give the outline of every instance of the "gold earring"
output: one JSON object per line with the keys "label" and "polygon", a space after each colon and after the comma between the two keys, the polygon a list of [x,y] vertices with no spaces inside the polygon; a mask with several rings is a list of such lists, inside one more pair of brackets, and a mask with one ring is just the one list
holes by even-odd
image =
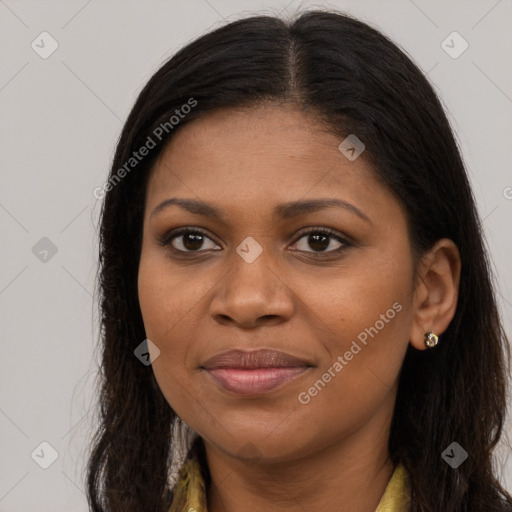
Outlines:
{"label": "gold earring", "polygon": [[427,348],[431,348],[435,347],[438,343],[439,339],[437,335],[430,331],[425,334],[425,344]]}

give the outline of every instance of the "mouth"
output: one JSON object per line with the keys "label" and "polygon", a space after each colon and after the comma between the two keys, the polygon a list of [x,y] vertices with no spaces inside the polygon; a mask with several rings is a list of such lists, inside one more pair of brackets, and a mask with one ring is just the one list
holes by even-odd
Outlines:
{"label": "mouth", "polygon": [[232,350],[218,354],[205,362],[201,368],[205,370],[215,383],[225,390],[241,395],[249,396],[259,395],[270,392],[303,375],[312,365],[305,361],[284,352],[270,349],[260,349],[255,351]]}

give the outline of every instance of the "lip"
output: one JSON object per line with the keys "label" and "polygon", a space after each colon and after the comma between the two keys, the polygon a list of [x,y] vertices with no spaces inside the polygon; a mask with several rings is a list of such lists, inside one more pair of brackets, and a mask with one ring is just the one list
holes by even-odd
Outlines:
{"label": "lip", "polygon": [[226,390],[242,395],[257,395],[270,392],[299,377],[309,369],[312,365],[303,360],[284,352],[272,349],[262,349],[247,351],[237,349],[220,353],[207,360],[202,367],[213,379],[219,385]]}

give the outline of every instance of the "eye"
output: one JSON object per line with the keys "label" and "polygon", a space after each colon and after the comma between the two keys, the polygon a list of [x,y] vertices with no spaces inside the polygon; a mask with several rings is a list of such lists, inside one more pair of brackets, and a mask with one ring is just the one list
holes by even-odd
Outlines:
{"label": "eye", "polygon": [[[353,245],[336,231],[328,228],[311,228],[307,231],[302,233],[302,235],[294,244],[296,247],[292,250],[320,254],[334,254],[339,253]],[[169,246],[173,253],[198,253],[205,252],[209,250],[221,250],[220,246],[216,243],[204,232],[196,228],[182,228],[177,230],[167,233],[158,239],[160,245],[165,246]]]}
{"label": "eye", "polygon": [[[303,234],[295,243],[299,251],[318,253],[338,253],[351,246],[352,244],[335,231],[327,228],[313,228]],[[308,247],[312,248],[313,250],[309,252]]]}
{"label": "eye", "polygon": [[[162,246],[171,246],[172,249],[177,252],[202,252],[199,250],[217,250],[221,248],[213,240],[200,230],[193,228],[184,228],[167,234],[159,241]],[[207,243],[208,240],[210,244]]]}

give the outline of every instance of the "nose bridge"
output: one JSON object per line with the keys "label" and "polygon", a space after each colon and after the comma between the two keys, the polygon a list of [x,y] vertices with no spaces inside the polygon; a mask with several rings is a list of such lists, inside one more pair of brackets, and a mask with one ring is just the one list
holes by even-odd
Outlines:
{"label": "nose bridge", "polygon": [[290,295],[272,265],[273,259],[270,249],[264,248],[253,237],[247,237],[236,248],[230,257],[230,269],[221,281],[212,301],[210,311],[212,316],[225,319],[229,317],[232,321],[242,324],[252,324],[262,317],[285,317],[291,314],[292,306]]}
{"label": "nose bridge", "polygon": [[270,249],[262,245],[253,238],[249,236],[244,239],[236,248],[232,256],[231,267],[231,271],[227,277],[230,294],[235,294],[248,295],[253,300],[264,300],[268,301],[275,290],[277,286],[275,273],[270,270],[273,258]]}
{"label": "nose bridge", "polygon": [[237,247],[231,263],[232,272],[230,272],[230,277],[236,289],[237,283],[242,290],[246,287],[250,287],[256,293],[269,293],[275,286],[274,280],[277,279],[274,272],[270,270],[273,258],[269,249],[265,249],[250,237],[250,240],[245,240]]}

